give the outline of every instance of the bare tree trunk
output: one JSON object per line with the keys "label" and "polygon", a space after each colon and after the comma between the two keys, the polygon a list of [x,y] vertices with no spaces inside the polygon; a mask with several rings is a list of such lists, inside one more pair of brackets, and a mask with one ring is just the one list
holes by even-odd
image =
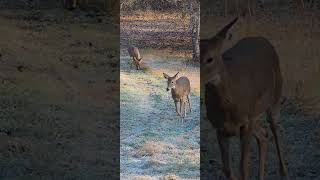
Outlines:
{"label": "bare tree trunk", "polygon": [[200,51],[199,47],[200,31],[200,2],[197,0],[189,0],[189,6],[190,18],[192,37],[192,43],[193,55],[192,59],[196,62],[200,60]]}

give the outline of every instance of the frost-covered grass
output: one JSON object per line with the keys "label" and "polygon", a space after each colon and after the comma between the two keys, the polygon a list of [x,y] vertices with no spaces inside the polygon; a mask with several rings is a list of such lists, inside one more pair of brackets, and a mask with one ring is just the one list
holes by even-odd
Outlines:
{"label": "frost-covered grass", "polygon": [[[192,67],[188,67],[181,58],[163,59],[159,57],[145,55],[144,71],[138,71],[130,69],[127,56],[121,56],[121,78],[120,93],[121,121],[120,125],[121,129],[121,179],[181,179],[199,179],[200,175],[200,130],[199,126],[200,120],[200,114],[199,73],[198,68]],[[189,77],[191,82],[192,90],[190,98],[192,107],[192,112],[188,113],[183,122],[180,117],[176,114],[170,92],[165,91],[166,81],[162,76],[162,71],[173,75],[177,70],[181,74]]]}

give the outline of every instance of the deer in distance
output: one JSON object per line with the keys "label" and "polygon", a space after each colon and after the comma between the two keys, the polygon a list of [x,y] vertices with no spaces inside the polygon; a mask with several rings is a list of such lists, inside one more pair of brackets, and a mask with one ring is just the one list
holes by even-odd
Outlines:
{"label": "deer in distance", "polygon": [[187,101],[189,108],[189,112],[191,112],[191,105],[189,97],[190,91],[190,83],[189,79],[185,76],[183,76],[179,78],[176,76],[180,73],[178,72],[173,76],[171,77],[165,73],[163,73],[164,78],[167,79],[167,86],[166,90],[169,91],[171,90],[172,99],[174,100],[175,108],[178,115],[183,118],[186,116],[186,107],[185,105]]}
{"label": "deer in distance", "polygon": [[140,63],[141,65],[142,60],[142,56],[141,58],[139,50],[137,47],[133,46],[129,46],[128,49],[129,56],[132,57],[132,64],[134,64],[135,65],[137,70],[140,70],[141,68]]}
{"label": "deer in distance", "polygon": [[282,77],[279,62],[279,58],[273,46],[269,41],[262,37],[247,37],[242,39],[229,49],[223,52],[222,51],[223,44],[229,29],[234,25],[238,18],[236,18],[223,28],[214,36],[210,38],[200,40],[201,83],[205,83],[205,103],[207,111],[207,118],[215,128],[222,159],[224,175],[231,180],[235,180],[236,178],[231,169],[230,161],[229,140],[231,136],[240,136],[241,147],[240,176],[240,180],[247,180],[249,175],[250,147],[252,136],[257,140],[259,155],[259,169],[258,174],[259,180],[263,180],[267,149],[268,138],[267,137],[267,129],[262,126],[257,118],[265,112],[267,116],[267,121],[274,137],[280,168],[280,173],[283,177],[287,177],[287,169],[281,147],[278,123],[280,115],[280,99],[282,91]]}

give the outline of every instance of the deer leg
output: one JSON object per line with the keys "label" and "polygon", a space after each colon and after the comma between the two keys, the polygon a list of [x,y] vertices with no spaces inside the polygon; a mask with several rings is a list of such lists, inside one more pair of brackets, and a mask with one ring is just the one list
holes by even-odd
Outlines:
{"label": "deer leg", "polygon": [[184,98],[183,102],[184,116],[185,118],[186,116],[186,102]]}
{"label": "deer leg", "polygon": [[139,62],[137,58],[135,62],[136,68],[137,70],[141,69],[139,67]]}
{"label": "deer leg", "polygon": [[217,130],[216,134],[217,136],[218,141],[220,149],[221,157],[223,165],[223,170],[225,175],[227,179],[232,180],[236,180],[235,176],[233,175],[232,170],[230,165],[230,161],[229,144],[229,137],[226,136],[221,132]]}
{"label": "deer leg", "polygon": [[189,107],[189,112],[191,112],[191,106],[189,96],[188,94],[187,99]]}
{"label": "deer leg", "polygon": [[182,97],[180,100],[180,113],[181,115],[180,116],[184,118],[186,116],[184,114],[186,113],[184,112],[185,108],[184,100]]}
{"label": "deer leg", "polygon": [[250,158],[249,156],[250,150],[250,146],[252,135],[252,127],[254,122],[249,120],[249,122],[248,124],[243,126],[240,130],[241,146],[241,152],[240,171],[240,179],[242,180],[246,180],[248,179],[249,171],[249,162]]}
{"label": "deer leg", "polygon": [[135,57],[134,59],[134,63],[136,67],[136,70],[139,70],[138,65],[138,61]]}
{"label": "deer leg", "polygon": [[182,99],[179,100],[180,106],[180,116],[183,116],[181,115],[182,111]]}
{"label": "deer leg", "polygon": [[273,135],[275,140],[277,151],[278,156],[279,160],[280,168],[280,173],[282,176],[286,176],[288,175],[287,168],[285,163],[284,158],[282,151],[282,147],[281,145],[279,131],[279,127],[277,123],[279,119],[280,113],[280,109],[279,108],[275,108],[267,111],[267,120],[269,124]]}
{"label": "deer leg", "polygon": [[134,57],[132,57],[131,68],[133,68],[134,61]]}
{"label": "deer leg", "polygon": [[259,180],[263,180],[264,178],[265,164],[267,153],[267,144],[268,140],[267,137],[267,133],[265,129],[258,123],[256,123],[255,136],[258,144],[259,150]]}
{"label": "deer leg", "polygon": [[[178,101],[175,101],[175,106],[177,114],[180,116],[180,113],[178,107]],[[181,106],[181,105],[180,104],[180,106]]]}

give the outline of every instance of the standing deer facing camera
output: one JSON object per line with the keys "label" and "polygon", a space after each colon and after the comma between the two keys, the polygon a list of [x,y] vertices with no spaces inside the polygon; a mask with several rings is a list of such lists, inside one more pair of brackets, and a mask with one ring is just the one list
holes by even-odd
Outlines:
{"label": "standing deer facing camera", "polygon": [[201,64],[201,77],[202,81],[205,85],[205,101],[207,112],[207,118],[216,129],[217,138],[220,148],[223,165],[224,174],[228,179],[232,180],[236,179],[232,172],[230,163],[229,142],[230,137],[240,135],[241,145],[240,180],[247,180],[249,173],[249,158],[251,139],[253,135],[258,142],[259,152],[259,180],[263,180],[265,163],[267,151],[267,131],[259,123],[257,119],[262,113],[266,113],[268,122],[275,140],[280,167],[280,172],[283,176],[287,176],[287,170],[282,151],[279,132],[277,123],[280,113],[280,98],[282,90],[282,78],[280,69],[278,56],[274,48],[269,41],[262,37],[249,37],[239,40],[233,47],[222,53],[222,48],[227,32],[238,19],[237,18],[227,25],[214,36],[208,39],[200,40]]}
{"label": "standing deer facing camera", "polygon": [[[188,78],[184,76],[177,78],[178,73],[172,77],[171,77],[165,73],[163,73],[165,79],[167,79],[167,91],[171,90],[172,97],[174,101],[175,105],[176,111],[178,114],[180,116],[184,118],[186,115],[186,110],[185,103],[187,100],[189,107],[189,112],[191,112],[191,106],[189,98],[190,90],[190,82]],[[183,109],[183,113],[182,115],[182,111]],[[179,105],[179,109],[178,107]]]}
{"label": "standing deer facing camera", "polygon": [[142,61],[142,56],[141,58],[139,50],[138,48],[133,46],[129,46],[128,51],[128,52],[130,56],[131,58],[132,56],[132,62],[136,67],[137,70],[140,70],[141,69],[140,65]]}

